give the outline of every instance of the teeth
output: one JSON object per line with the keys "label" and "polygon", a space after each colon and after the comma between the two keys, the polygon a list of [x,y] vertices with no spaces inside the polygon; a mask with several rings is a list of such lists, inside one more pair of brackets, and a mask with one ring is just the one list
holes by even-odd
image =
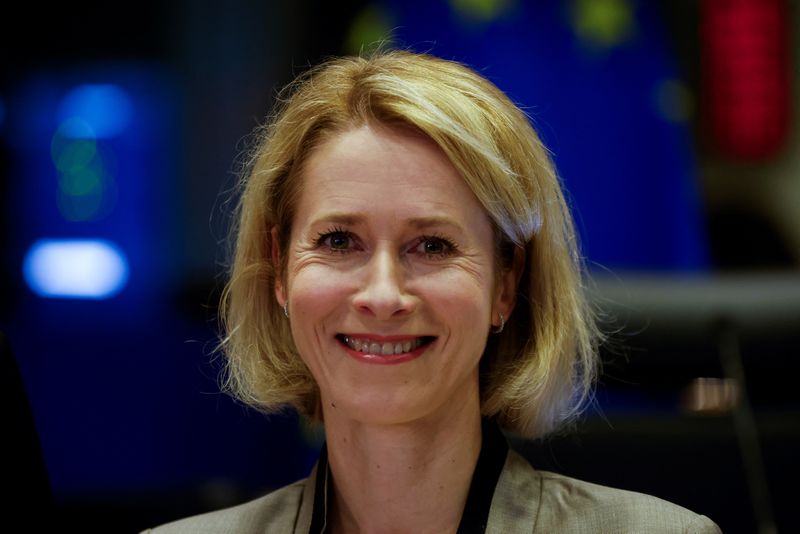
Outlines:
{"label": "teeth", "polygon": [[407,353],[421,346],[423,342],[422,338],[418,338],[414,340],[407,340],[403,342],[392,343],[390,342],[379,343],[374,341],[354,339],[348,336],[343,336],[343,340],[351,349],[368,354],[388,356],[390,355]]}

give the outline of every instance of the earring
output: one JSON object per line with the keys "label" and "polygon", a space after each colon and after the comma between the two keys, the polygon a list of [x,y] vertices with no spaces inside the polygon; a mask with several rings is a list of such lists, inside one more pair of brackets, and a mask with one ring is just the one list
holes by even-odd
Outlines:
{"label": "earring", "polygon": [[287,319],[289,318],[288,305],[288,301],[286,301],[283,306],[284,315],[285,315]]}
{"label": "earring", "polygon": [[503,331],[505,324],[505,319],[503,314],[499,312],[500,324],[497,328],[492,327],[491,329],[491,333],[495,334],[499,334]]}

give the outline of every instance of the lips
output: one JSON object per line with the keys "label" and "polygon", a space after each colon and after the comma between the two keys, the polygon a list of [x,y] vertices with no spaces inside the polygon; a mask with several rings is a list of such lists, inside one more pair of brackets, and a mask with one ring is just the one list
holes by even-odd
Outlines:
{"label": "lips", "polygon": [[381,356],[393,356],[405,354],[413,352],[424,345],[430,343],[435,338],[428,336],[414,337],[391,339],[391,340],[362,336],[339,334],[337,339],[351,349],[355,351],[366,355]]}

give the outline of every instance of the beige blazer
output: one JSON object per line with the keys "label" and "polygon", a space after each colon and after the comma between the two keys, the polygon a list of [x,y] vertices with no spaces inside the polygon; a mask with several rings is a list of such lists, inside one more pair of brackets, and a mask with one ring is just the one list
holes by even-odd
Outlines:
{"label": "beige blazer", "polygon": [[[708,518],[671,503],[648,495],[605,487],[552,473],[533,469],[526,460],[510,449],[491,502],[486,534],[575,533],[595,534],[600,533],[720,533],[719,528]],[[154,534],[248,534],[280,533],[307,534],[311,523],[315,488],[316,466],[307,480],[302,480],[260,498],[238,506],[176,521],[144,532]]]}

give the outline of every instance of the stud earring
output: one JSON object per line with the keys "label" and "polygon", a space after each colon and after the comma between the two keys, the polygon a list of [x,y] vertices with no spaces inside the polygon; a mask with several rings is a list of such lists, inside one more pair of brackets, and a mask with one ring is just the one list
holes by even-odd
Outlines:
{"label": "stud earring", "polygon": [[505,319],[503,314],[499,312],[500,324],[497,328],[493,327],[492,326],[491,333],[496,334],[498,334],[502,332],[504,328],[505,324]]}

